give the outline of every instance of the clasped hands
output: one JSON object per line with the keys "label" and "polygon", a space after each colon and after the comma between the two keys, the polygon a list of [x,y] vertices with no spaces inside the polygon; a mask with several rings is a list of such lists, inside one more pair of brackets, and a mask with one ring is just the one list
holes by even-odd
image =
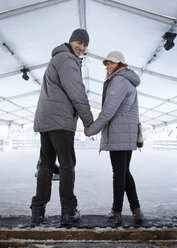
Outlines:
{"label": "clasped hands", "polygon": [[85,126],[84,131],[85,136],[87,136],[87,131],[88,127],[87,129]]}

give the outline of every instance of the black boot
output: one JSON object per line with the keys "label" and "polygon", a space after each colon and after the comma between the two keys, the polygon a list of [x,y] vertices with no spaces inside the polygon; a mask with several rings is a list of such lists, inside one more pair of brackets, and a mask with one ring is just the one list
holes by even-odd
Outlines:
{"label": "black boot", "polygon": [[44,206],[34,206],[30,209],[32,209],[32,215],[31,226],[34,227],[39,225],[43,222],[45,215],[45,209],[46,205],[42,205]]}
{"label": "black boot", "polygon": [[72,224],[81,220],[81,216],[79,211],[76,209],[75,209],[71,211],[65,210],[67,209],[62,209],[61,221],[61,225],[64,226],[72,225]]}

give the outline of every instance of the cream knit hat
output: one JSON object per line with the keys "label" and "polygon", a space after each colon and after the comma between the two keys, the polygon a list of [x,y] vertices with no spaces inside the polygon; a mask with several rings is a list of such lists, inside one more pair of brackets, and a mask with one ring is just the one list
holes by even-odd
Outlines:
{"label": "cream knit hat", "polygon": [[119,63],[120,62],[124,64],[125,64],[125,59],[123,54],[119,51],[112,51],[112,53],[111,51],[103,61],[103,64],[106,65],[106,61],[111,61],[115,63]]}

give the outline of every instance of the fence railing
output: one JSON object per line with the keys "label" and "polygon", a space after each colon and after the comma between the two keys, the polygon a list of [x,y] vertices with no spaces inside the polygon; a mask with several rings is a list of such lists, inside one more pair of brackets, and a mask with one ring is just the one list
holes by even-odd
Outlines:
{"label": "fence railing", "polygon": [[7,139],[0,139],[0,151],[16,150],[19,149],[32,148],[39,147],[39,141],[37,140],[20,140],[16,139],[15,141],[15,139],[11,140]]}
{"label": "fence railing", "polygon": [[[14,139],[10,140],[0,140],[0,150],[3,151],[13,150],[33,148],[39,148],[40,146],[40,141],[38,140],[30,140],[24,139],[26,140],[20,139]],[[90,148],[90,149],[99,148],[99,143],[100,142],[91,140],[83,141],[75,140],[75,147],[77,148],[81,148],[85,149]]]}
{"label": "fence railing", "polygon": [[152,141],[151,146],[152,148],[156,149],[171,150],[177,150],[177,140],[155,140],[157,141]]}

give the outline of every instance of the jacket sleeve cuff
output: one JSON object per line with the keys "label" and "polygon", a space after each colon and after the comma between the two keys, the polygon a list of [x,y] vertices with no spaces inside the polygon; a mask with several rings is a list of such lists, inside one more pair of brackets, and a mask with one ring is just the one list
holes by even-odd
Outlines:
{"label": "jacket sleeve cuff", "polygon": [[87,132],[87,136],[89,137],[96,134],[97,133],[93,133],[93,132],[90,128],[90,131],[88,127]]}

